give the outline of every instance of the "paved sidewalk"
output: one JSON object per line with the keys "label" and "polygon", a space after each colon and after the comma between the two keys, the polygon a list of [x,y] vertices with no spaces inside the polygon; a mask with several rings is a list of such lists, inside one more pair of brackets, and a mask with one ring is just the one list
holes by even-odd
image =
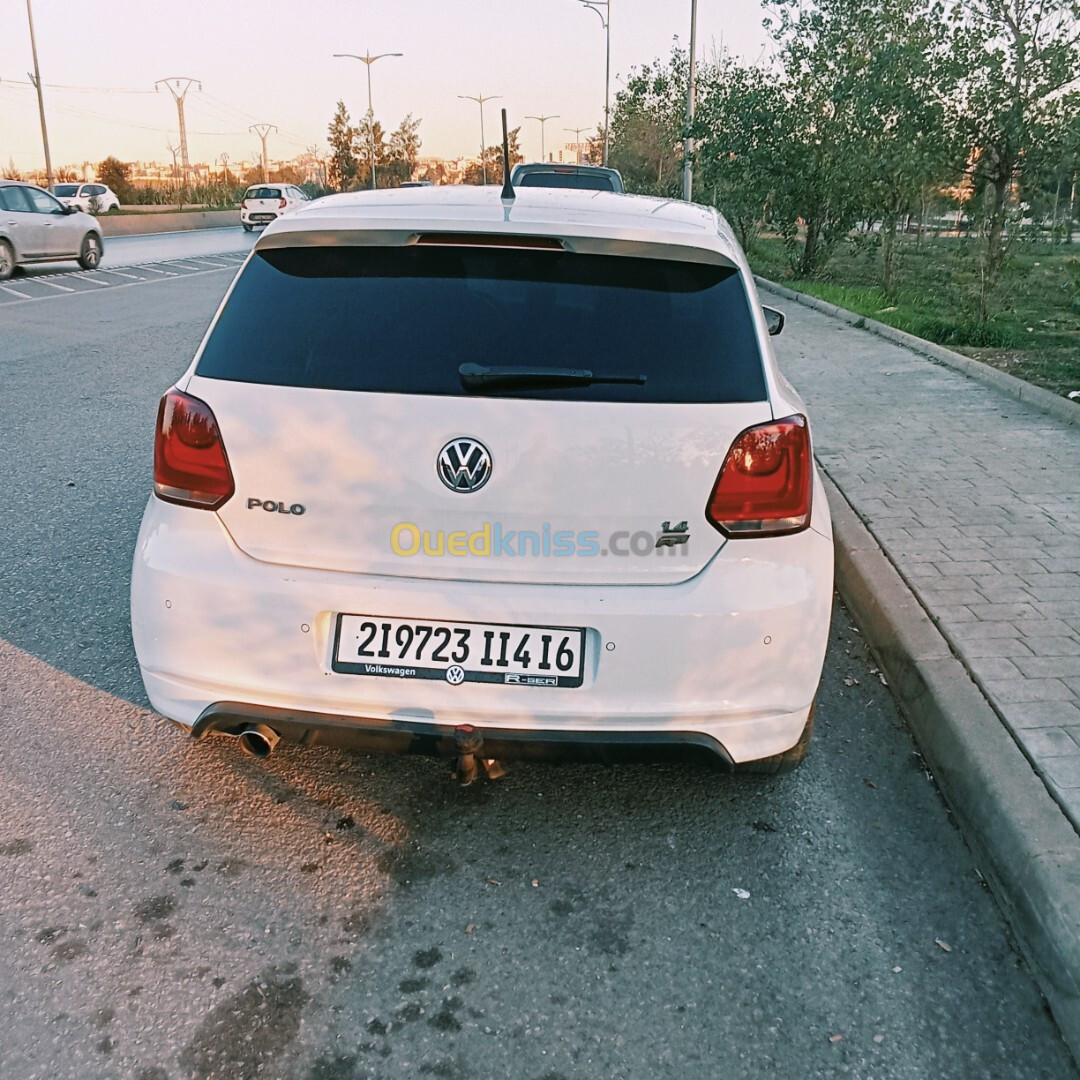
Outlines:
{"label": "paved sidewalk", "polygon": [[805,398],[813,418],[816,455],[946,637],[1074,826],[1080,830],[1080,428],[1050,417],[1031,406],[870,333],[790,301],[774,299],[788,313],[788,327],[776,343],[781,367]]}

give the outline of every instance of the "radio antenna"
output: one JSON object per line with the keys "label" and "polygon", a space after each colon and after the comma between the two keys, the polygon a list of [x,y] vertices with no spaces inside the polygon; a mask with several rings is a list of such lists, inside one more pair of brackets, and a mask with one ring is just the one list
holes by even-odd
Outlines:
{"label": "radio antenna", "polygon": [[504,107],[501,111],[503,138],[503,165],[504,177],[501,198],[513,200],[516,196],[510,177],[510,161],[506,110]]}

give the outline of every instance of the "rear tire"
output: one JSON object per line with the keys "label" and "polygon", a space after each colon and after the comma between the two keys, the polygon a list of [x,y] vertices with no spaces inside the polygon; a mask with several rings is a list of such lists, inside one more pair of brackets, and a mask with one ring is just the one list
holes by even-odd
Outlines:
{"label": "rear tire", "polygon": [[806,724],[800,737],[795,745],[783,753],[766,758],[734,764],[734,773],[746,775],[777,775],[792,772],[802,763],[807,754],[812,736],[817,698],[811,707]]}
{"label": "rear tire", "polygon": [[80,266],[85,270],[94,270],[99,266],[102,253],[102,244],[100,239],[95,233],[89,233],[84,237],[78,260]]}
{"label": "rear tire", "polygon": [[10,279],[14,273],[16,265],[15,253],[11,244],[5,240],[0,240],[0,281]]}
{"label": "rear tire", "polygon": [[249,233],[253,231],[253,226],[248,223],[242,223],[244,231]]}

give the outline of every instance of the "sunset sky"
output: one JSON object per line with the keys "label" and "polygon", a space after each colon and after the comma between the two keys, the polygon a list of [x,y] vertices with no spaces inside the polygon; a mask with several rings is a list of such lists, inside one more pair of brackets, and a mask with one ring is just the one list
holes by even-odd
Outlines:
{"label": "sunset sky", "polygon": [[[548,150],[574,139],[563,128],[595,125],[603,115],[605,37],[600,18],[575,0],[267,0],[259,3],[203,0],[163,3],[158,0],[32,0],[54,166],[98,161],[110,154],[125,160],[172,160],[166,145],[178,132],[175,104],[165,88],[155,94],[154,81],[171,75],[201,79],[202,93],[193,88],[186,101],[191,161],[254,159],[260,143],[247,127],[258,120],[278,125],[268,142],[271,160],[292,157],[314,143],[325,150],[327,125],[340,97],[355,117],[367,108],[366,69],[360,61],[332,58],[334,52],[402,52],[404,57],[379,60],[372,70],[375,115],[389,131],[408,113],[421,118],[422,155],[452,157],[479,151],[479,108],[456,95],[503,95],[484,107],[487,143],[495,143],[500,107],[507,107],[511,126],[522,125],[525,157],[540,157],[540,125],[525,115],[559,114],[545,126]],[[0,0],[0,163],[27,170],[44,166],[36,97],[27,77],[32,61],[25,0]],[[690,0],[612,0],[612,99],[633,66],[668,55],[674,38],[689,41]],[[752,0],[698,0],[698,56],[721,46],[751,61],[772,48],[761,22],[766,12]]]}

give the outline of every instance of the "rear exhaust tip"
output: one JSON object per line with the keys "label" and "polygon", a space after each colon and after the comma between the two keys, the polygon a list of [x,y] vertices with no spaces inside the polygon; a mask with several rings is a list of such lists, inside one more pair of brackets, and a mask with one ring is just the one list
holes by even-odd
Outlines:
{"label": "rear exhaust tip", "polygon": [[261,759],[269,757],[280,740],[280,735],[272,729],[265,725],[251,725],[242,730],[238,737],[241,750],[246,755]]}

